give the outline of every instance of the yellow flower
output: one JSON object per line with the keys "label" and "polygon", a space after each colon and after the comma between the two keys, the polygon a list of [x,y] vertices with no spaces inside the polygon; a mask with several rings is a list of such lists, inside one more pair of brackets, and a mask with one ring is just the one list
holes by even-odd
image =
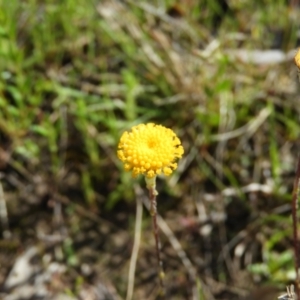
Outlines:
{"label": "yellow flower", "polygon": [[295,61],[296,66],[300,69],[300,48],[299,48],[296,54],[294,59]]}
{"label": "yellow flower", "polygon": [[132,170],[132,176],[135,177],[140,174],[144,175],[148,178],[153,178],[158,174],[162,173],[168,176],[177,168],[176,160],[182,157],[184,151],[179,139],[173,131],[163,126],[150,123],[146,124],[141,124],[133,127],[130,132],[124,132],[120,140],[118,147],[119,148],[117,153],[119,158],[124,164],[125,170]]}

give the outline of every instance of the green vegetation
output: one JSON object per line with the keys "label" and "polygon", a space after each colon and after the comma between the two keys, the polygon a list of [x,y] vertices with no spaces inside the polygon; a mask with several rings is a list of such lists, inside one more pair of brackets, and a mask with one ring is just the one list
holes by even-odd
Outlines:
{"label": "green vegetation", "polygon": [[[197,272],[196,282],[191,282],[188,271],[166,237],[162,235],[163,259],[166,269],[166,283],[170,299],[190,299],[194,285],[208,299],[207,288],[218,299],[234,299],[245,294],[250,286],[271,283],[283,289],[293,279],[292,230],[290,212],[291,193],[299,147],[299,81],[291,57],[281,62],[254,63],[241,57],[241,51],[260,50],[268,50],[276,44],[285,52],[295,49],[299,10],[286,5],[284,1],[228,1],[227,10],[216,1],[159,1],[141,1],[9,0],[0,0],[0,178],[8,213],[7,220],[2,216],[2,238],[0,242],[1,284],[5,281],[18,253],[31,245],[40,245],[41,258],[50,253],[51,259],[67,265],[67,270],[59,279],[61,283],[56,292],[78,296],[85,285],[101,281],[122,298],[126,295],[127,273],[133,240],[135,199],[138,195],[136,185],[145,186],[143,179],[133,179],[124,170],[116,155],[117,144],[122,132],[139,123],[154,122],[173,129],[181,139],[186,153],[175,174],[158,184],[160,193],[158,210],[178,239]],[[157,285],[155,251],[152,239],[151,219],[146,212],[143,221],[143,232],[137,268],[135,299],[155,299]],[[57,235],[63,237],[53,242],[48,241]]]}

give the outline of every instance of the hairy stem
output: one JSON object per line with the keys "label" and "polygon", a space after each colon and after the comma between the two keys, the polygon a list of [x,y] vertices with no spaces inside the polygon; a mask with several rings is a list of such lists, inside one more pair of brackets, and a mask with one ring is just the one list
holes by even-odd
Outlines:
{"label": "hairy stem", "polygon": [[165,290],[164,281],[165,274],[163,268],[163,263],[161,257],[161,245],[159,237],[159,231],[157,221],[157,204],[156,200],[157,192],[155,188],[155,186],[148,186],[149,191],[150,205],[150,213],[152,217],[153,227],[153,232],[155,240],[156,247],[156,251],[157,259],[159,267],[159,274],[158,272],[160,283],[160,287],[161,289],[160,294],[163,295],[165,294]]}

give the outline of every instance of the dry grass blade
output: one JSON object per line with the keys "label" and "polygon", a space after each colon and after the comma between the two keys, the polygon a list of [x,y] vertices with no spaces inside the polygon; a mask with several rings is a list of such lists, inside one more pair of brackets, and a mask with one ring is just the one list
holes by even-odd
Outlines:
{"label": "dry grass blade", "polygon": [[126,300],[131,300],[133,296],[134,285],[135,279],[135,272],[138,254],[139,248],[140,248],[141,232],[142,221],[143,207],[138,193],[137,186],[135,186],[136,196],[136,209],[135,228],[134,239],[134,243],[131,256],[129,271],[128,278],[128,282]]}
{"label": "dry grass blade", "polygon": [[278,297],[279,300],[295,300],[297,299],[296,295],[294,291],[294,286],[292,285],[289,287],[288,285],[287,289],[287,293]]}
{"label": "dry grass blade", "polygon": [[265,108],[259,112],[258,116],[245,125],[237,129],[233,130],[232,131],[218,134],[212,136],[212,139],[216,141],[223,141],[235,138],[241,136],[246,135],[247,137],[251,137],[266,120],[270,114],[271,113],[270,109],[267,107]]}
{"label": "dry grass blade", "polygon": [[6,203],[4,195],[4,193],[1,181],[0,182],[0,215],[1,223],[3,230],[3,236],[5,239],[9,239],[11,237],[11,233],[9,229],[8,215],[7,210]]}

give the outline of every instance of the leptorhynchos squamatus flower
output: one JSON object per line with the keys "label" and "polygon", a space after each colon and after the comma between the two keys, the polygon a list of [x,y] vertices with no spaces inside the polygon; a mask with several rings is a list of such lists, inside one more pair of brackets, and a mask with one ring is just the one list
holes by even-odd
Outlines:
{"label": "leptorhynchos squamatus flower", "polygon": [[144,175],[148,178],[153,178],[162,173],[167,176],[171,174],[177,167],[177,160],[182,157],[184,150],[179,139],[173,131],[163,126],[152,123],[145,124],[142,124],[135,126],[128,132],[124,132],[120,140],[117,153],[119,158],[124,164],[125,170],[132,171],[132,176],[135,177],[140,174]]}

